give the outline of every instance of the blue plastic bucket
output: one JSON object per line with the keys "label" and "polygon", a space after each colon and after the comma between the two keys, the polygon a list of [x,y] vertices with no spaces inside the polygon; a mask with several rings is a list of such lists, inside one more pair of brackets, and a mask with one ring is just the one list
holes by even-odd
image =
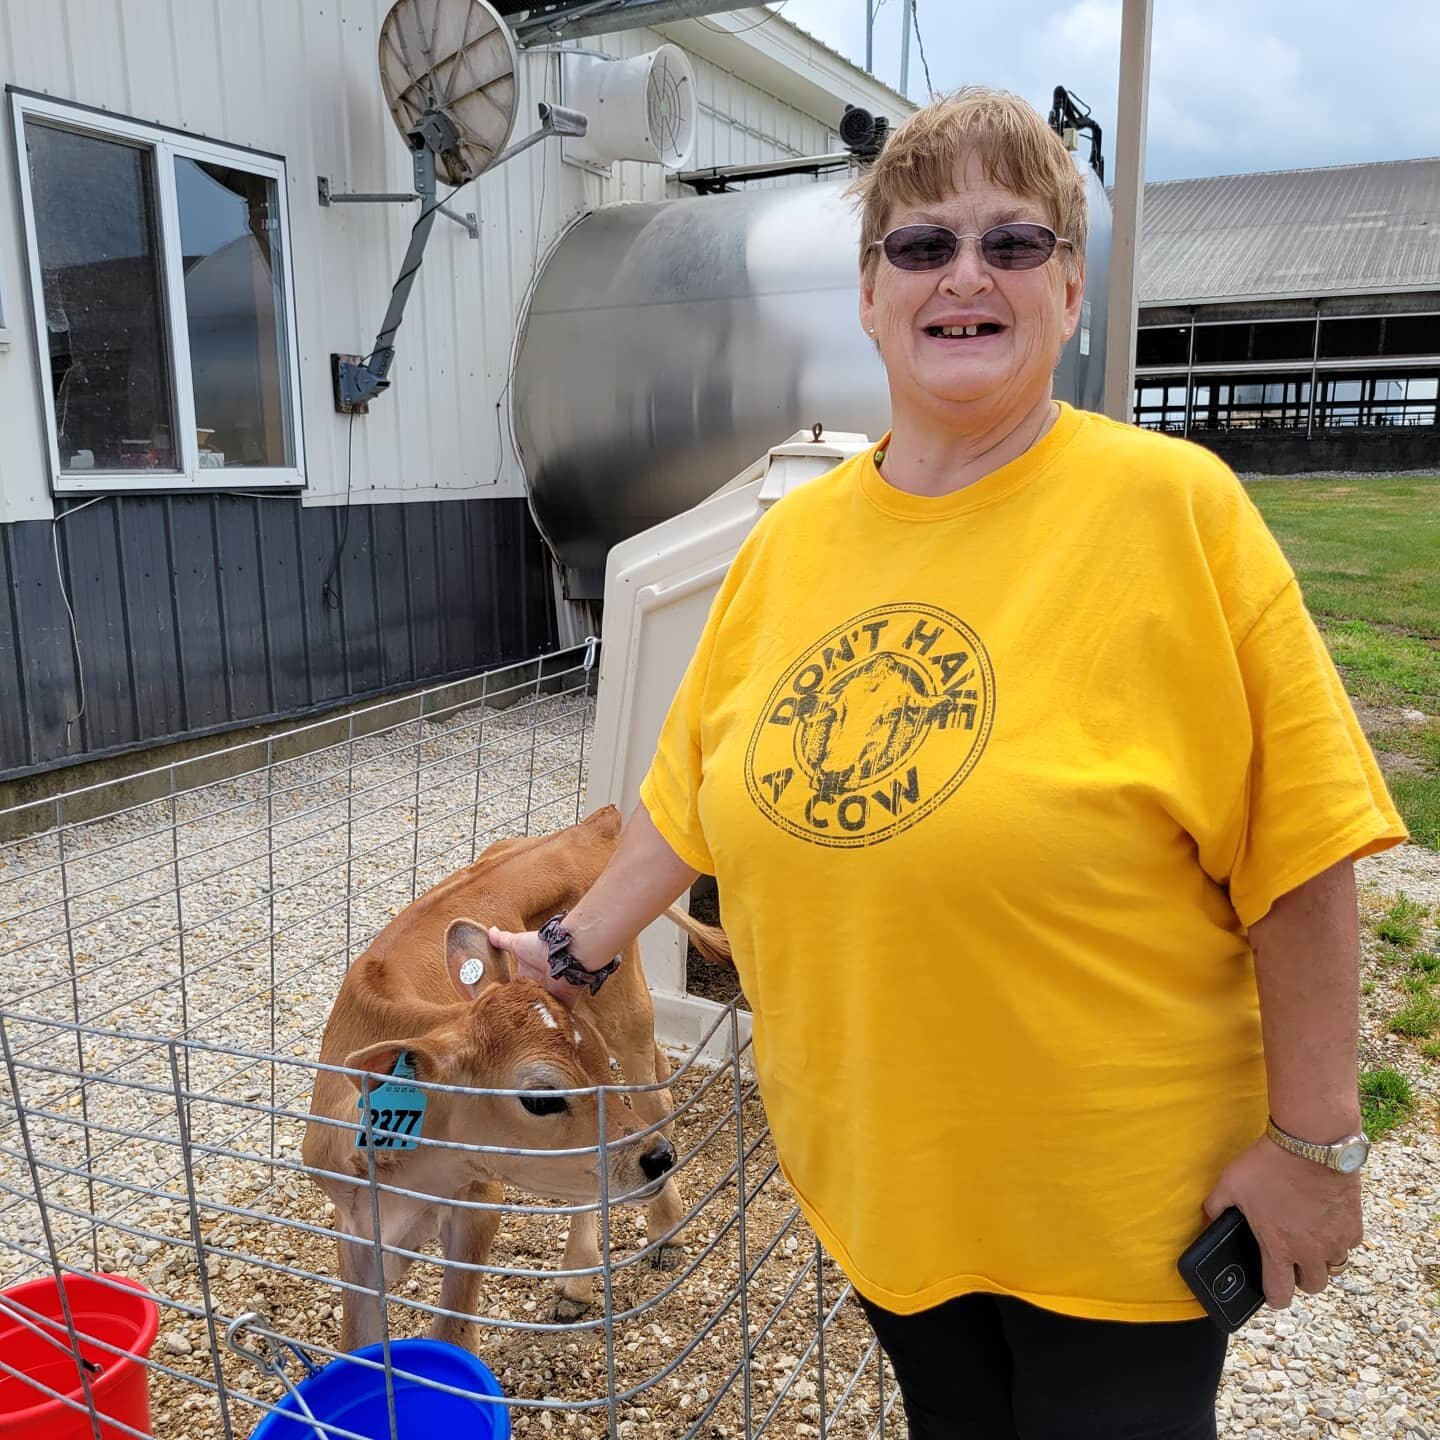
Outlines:
{"label": "blue plastic bucket", "polygon": [[[511,1429],[508,1406],[434,1390],[416,1380],[402,1379],[398,1372],[394,1378],[396,1422],[400,1440],[432,1440],[447,1434],[463,1435],[466,1440],[510,1440]],[[351,1364],[342,1356],[296,1386],[317,1420],[375,1440],[390,1440],[384,1371]],[[504,1395],[492,1372],[470,1352],[448,1343],[429,1339],[407,1339],[390,1343],[392,1369],[475,1394],[500,1398]],[[266,1415],[250,1440],[320,1440],[316,1431],[296,1405],[294,1396],[287,1393],[276,1407],[281,1413]],[[383,1364],[384,1347],[377,1343],[354,1352],[357,1357]]]}

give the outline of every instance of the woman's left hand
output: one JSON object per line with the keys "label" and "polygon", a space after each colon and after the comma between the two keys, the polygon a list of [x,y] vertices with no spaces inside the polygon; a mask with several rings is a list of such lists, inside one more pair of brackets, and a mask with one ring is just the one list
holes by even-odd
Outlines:
{"label": "woman's left hand", "polygon": [[1259,1243],[1263,1264],[1263,1284],[1268,1304],[1277,1309],[1289,1308],[1296,1287],[1312,1295],[1321,1292],[1363,1239],[1360,1175],[1344,1175],[1289,1153],[1263,1137],[1228,1165],[1205,1202],[1204,1208],[1211,1221],[1233,1204],[1244,1214]]}

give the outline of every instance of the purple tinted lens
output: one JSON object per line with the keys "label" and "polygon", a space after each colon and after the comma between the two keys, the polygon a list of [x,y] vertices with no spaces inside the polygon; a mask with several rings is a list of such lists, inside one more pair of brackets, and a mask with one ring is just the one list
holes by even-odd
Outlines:
{"label": "purple tinted lens", "polygon": [[[1050,260],[1058,242],[1053,230],[1037,223],[1015,222],[994,227],[980,237],[979,244],[984,261],[995,269],[1020,270],[1036,268]],[[903,226],[886,235],[882,243],[887,259],[897,268],[908,271],[924,271],[944,267],[954,260],[962,237],[945,227],[932,225]]]}
{"label": "purple tinted lens", "polygon": [[910,271],[920,271],[939,268],[950,263],[957,252],[958,238],[952,231],[940,226],[919,225],[902,227],[885,235],[883,243],[885,253],[890,262],[899,269]]}
{"label": "purple tinted lens", "polygon": [[987,263],[997,269],[1020,270],[1035,268],[1046,263],[1056,248],[1057,238],[1053,231],[1043,225],[1019,222],[995,227],[985,233],[980,242],[982,253]]}

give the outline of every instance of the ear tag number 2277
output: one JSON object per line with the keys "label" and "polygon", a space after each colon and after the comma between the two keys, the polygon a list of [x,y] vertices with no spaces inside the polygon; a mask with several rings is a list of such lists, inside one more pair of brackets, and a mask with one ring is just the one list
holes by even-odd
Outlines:
{"label": "ear tag number 2277", "polygon": [[[368,1104],[375,1149],[406,1150],[417,1148],[427,1105],[427,1096],[422,1090],[405,1082],[415,1080],[416,1072],[409,1052],[401,1052],[388,1079],[356,1100],[363,1119]],[[363,1127],[356,1135],[356,1148],[367,1147],[367,1132]]]}

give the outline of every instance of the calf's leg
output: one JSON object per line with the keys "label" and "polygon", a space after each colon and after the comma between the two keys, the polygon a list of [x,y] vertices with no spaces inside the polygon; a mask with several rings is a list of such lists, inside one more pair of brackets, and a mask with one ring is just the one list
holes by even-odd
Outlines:
{"label": "calf's leg", "polygon": [[[670,1270],[678,1266],[683,1256],[680,1232],[669,1234],[684,1214],[684,1203],[675,1180],[669,1177],[660,1193],[646,1205],[646,1240],[652,1244],[668,1236],[652,1253],[651,1262],[656,1268]],[[616,1057],[630,1083],[648,1085],[667,1081],[672,1075],[668,1059],[650,1034],[623,1057]],[[634,1111],[647,1127],[673,1114],[673,1096],[667,1086],[630,1096]],[[673,1139],[673,1122],[664,1125],[657,1133]]]}
{"label": "calf's leg", "polygon": [[[341,1350],[350,1351],[382,1340],[382,1324],[379,1294],[382,1270],[376,1254],[369,1195],[362,1189],[347,1203],[335,1205],[340,1279],[359,1290],[344,1290]],[[380,1199],[381,1243],[407,1250],[416,1250],[434,1234],[436,1216],[433,1204],[387,1194]],[[407,1257],[386,1252],[383,1257],[383,1284],[387,1294],[395,1289],[414,1262]]]}
{"label": "calf's leg", "polygon": [[[600,1259],[597,1216],[595,1211],[571,1214],[562,1266],[567,1271],[598,1266]],[[556,1320],[567,1323],[577,1319],[592,1305],[595,1276],[587,1275],[561,1277],[557,1282],[559,1297],[555,1312]]]}
{"label": "calf's leg", "polygon": [[[456,1268],[449,1262],[457,1262],[461,1265],[484,1265],[487,1261],[501,1219],[499,1211],[475,1210],[451,1205],[441,1225],[441,1245],[446,1262],[439,1301],[440,1308],[456,1314],[436,1317],[430,1330],[433,1338],[474,1349],[474,1329],[471,1317],[475,1316],[482,1276],[474,1271]],[[499,1205],[503,1199],[503,1187],[499,1182],[483,1181],[469,1184],[455,1199]]]}

